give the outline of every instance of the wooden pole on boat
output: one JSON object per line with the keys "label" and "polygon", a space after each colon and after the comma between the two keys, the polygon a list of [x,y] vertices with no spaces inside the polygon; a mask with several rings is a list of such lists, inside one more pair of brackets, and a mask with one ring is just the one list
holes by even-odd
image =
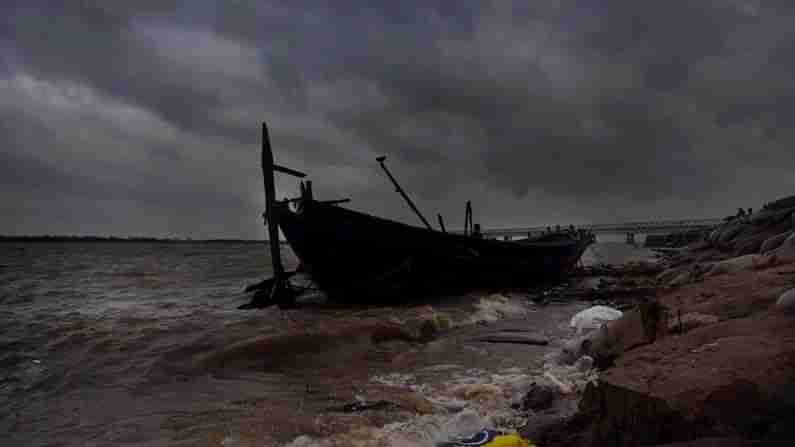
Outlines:
{"label": "wooden pole on boat", "polygon": [[397,192],[404,198],[410,207],[423,223],[428,230],[433,230],[428,222],[420,212],[412,201],[394,178],[386,167],[384,163],[386,156],[380,156],[376,158],[376,159],[391,181],[395,187]]}
{"label": "wooden pole on boat", "polygon": [[473,232],[472,229],[473,224],[472,219],[472,212],[471,201],[467,201],[465,209],[465,218],[464,235],[472,235]]}
{"label": "wooden pole on boat", "polygon": [[284,270],[280,254],[280,244],[278,232],[279,217],[278,208],[276,207],[274,173],[274,162],[269,137],[267,125],[264,121],[262,124],[262,142],[261,161],[266,202],[266,211],[271,260],[273,266],[275,281],[271,293],[271,299],[274,299],[280,288],[279,283],[283,282],[284,274]]}
{"label": "wooden pole on boat", "polygon": [[438,214],[438,221],[442,232],[447,233],[444,223],[443,218],[441,214]]}

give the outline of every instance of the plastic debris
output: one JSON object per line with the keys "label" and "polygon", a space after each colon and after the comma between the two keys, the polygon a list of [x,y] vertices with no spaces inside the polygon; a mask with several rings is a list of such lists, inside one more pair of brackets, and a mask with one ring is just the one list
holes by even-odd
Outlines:
{"label": "plastic debris", "polygon": [[621,311],[607,306],[593,306],[578,313],[573,316],[570,323],[571,327],[576,328],[579,333],[586,329],[599,329],[603,324],[620,318],[623,314]]}
{"label": "plastic debris", "polygon": [[467,437],[440,443],[436,447],[535,447],[534,444],[515,433],[511,433],[507,434],[496,430],[484,429]]}

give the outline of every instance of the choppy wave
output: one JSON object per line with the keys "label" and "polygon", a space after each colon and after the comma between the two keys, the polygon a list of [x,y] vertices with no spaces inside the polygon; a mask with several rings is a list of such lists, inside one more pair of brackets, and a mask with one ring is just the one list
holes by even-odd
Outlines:
{"label": "choppy wave", "polygon": [[[26,245],[0,243],[0,445],[48,445],[55,441],[63,445],[276,445],[325,442],[339,436],[402,445],[423,445],[451,434],[473,414],[495,426],[511,428],[522,422],[506,402],[530,382],[544,379],[543,355],[560,344],[553,335],[549,349],[529,350],[519,358],[505,358],[500,348],[469,342],[470,333],[514,319],[532,322],[540,328],[558,321],[564,332],[571,310],[545,310],[543,316],[522,294],[473,294],[436,300],[430,305],[347,308],[316,306],[288,311],[241,311],[235,308],[249,298],[241,292],[244,286],[267,276],[270,264],[262,245],[228,244],[38,243]],[[356,400],[377,396],[400,403],[396,409],[364,415],[334,415],[327,410]],[[287,251],[288,264],[297,262]]]}

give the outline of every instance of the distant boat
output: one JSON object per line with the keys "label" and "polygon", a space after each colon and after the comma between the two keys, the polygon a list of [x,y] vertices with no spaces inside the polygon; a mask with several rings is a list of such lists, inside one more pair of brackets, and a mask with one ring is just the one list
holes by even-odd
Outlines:
{"label": "distant boat", "polygon": [[[301,197],[275,201],[273,190],[273,170],[302,177],[303,173],[273,164],[266,128],[263,124],[263,170],[265,177],[266,197],[272,198],[265,211],[273,241],[276,223],[301,262],[302,270],[333,300],[374,302],[423,294],[442,293],[482,287],[509,287],[529,284],[540,279],[561,277],[573,268],[588,245],[593,242],[592,234],[584,232],[554,233],[544,236],[514,241],[484,239],[475,235],[450,233],[431,228],[388,171],[388,176],[428,228],[421,228],[369,215],[341,207],[348,200],[320,201],[314,199],[310,182],[301,182]],[[274,291],[278,279],[261,282],[260,301],[269,299],[281,304],[290,304],[288,287]],[[280,260],[275,259],[276,278],[288,278],[293,274],[281,271]],[[279,254],[272,249],[273,258]]]}

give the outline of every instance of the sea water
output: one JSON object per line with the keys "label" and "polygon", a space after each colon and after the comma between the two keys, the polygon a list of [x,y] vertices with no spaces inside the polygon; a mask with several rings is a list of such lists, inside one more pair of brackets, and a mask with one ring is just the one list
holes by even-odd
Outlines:
{"label": "sea water", "polygon": [[[369,336],[382,325],[403,323],[431,312],[443,312],[461,326],[538,312],[527,300],[508,295],[463,297],[405,307],[345,308],[316,304],[285,312],[274,308],[244,312],[236,307],[249,301],[243,286],[270,276],[271,267],[266,244],[238,243],[37,242],[0,244],[0,445],[52,446],[132,445],[282,445],[306,432],[315,438],[362,424],[353,420],[322,420],[327,409],[362,396],[365,388],[383,386],[378,381],[404,379],[405,387],[433,386],[447,381],[464,386],[469,379],[509,376],[514,362],[484,357],[478,371],[463,368],[474,357],[483,356],[484,349],[451,338],[447,346],[419,345],[399,339],[374,344]],[[603,247],[589,255],[597,261],[616,249]],[[282,253],[289,268],[298,262],[286,246]],[[527,364],[542,362],[539,354],[528,354]],[[559,310],[559,320],[564,323],[570,310]],[[439,399],[456,399],[456,395],[438,395]],[[385,427],[399,422],[384,420]]]}

